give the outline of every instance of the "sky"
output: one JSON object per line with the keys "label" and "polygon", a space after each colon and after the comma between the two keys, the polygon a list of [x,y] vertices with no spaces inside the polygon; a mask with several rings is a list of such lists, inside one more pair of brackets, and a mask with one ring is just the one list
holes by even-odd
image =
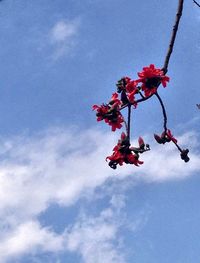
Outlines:
{"label": "sky", "polygon": [[111,169],[105,161],[105,157],[111,154],[124,128],[113,133],[110,127],[102,122],[96,122],[95,112],[92,111],[92,105],[107,102],[116,90],[116,83],[122,76],[129,76],[134,79],[144,66],[155,64],[157,68],[162,68],[167,50],[174,20],[178,1],[100,0],[1,0],[0,5],[0,72],[1,80],[0,111],[0,263],[167,263],[171,262],[182,263],[196,262],[200,260],[200,176],[200,144],[199,140],[200,112],[196,104],[200,104],[199,74],[200,68],[200,9],[192,1],[185,1],[184,9],[173,53],[170,61],[168,74],[170,81],[166,88],[159,87],[159,93],[166,107],[168,118],[168,125],[181,146],[190,150],[190,162],[186,163],[182,161],[176,148],[170,143],[163,145],[156,144],[153,134],[162,132],[163,122],[162,111],[158,102],[154,97],[140,105],[132,114],[131,132],[133,145],[137,145],[137,140],[140,135],[150,144],[151,150],[140,157],[145,163],[141,166],[125,165],[115,170]]}

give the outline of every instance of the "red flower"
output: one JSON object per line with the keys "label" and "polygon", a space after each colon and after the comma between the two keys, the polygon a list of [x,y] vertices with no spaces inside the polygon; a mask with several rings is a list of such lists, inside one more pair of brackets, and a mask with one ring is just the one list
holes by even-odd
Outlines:
{"label": "red flower", "polygon": [[136,88],[135,90],[131,91],[133,92],[127,93],[127,97],[129,101],[134,107],[135,109],[137,107],[137,103],[135,101],[135,96],[137,92]]}
{"label": "red flower", "polygon": [[156,92],[159,85],[162,84],[164,88],[165,87],[166,87],[168,81],[169,83],[169,78],[167,75],[166,77],[164,73],[161,69],[155,68],[156,67],[152,64],[148,67],[144,67],[142,72],[140,72],[138,73],[139,79],[135,81],[138,83],[140,83],[141,81],[142,85],[141,87],[146,97],[151,95],[155,93]]}
{"label": "red flower", "polygon": [[125,163],[129,164],[133,164],[137,166],[138,166],[144,163],[143,162],[139,160],[139,151],[142,152],[146,151],[143,149],[142,151],[142,146],[144,149],[145,145],[143,147],[144,142],[141,137],[139,138],[140,148],[138,148],[130,147],[130,143],[128,138],[125,133],[123,133],[121,134],[121,138],[122,139],[118,140],[118,144],[113,148],[113,154],[110,156],[106,157],[106,161],[109,160],[109,166],[114,169],[116,169],[118,164],[121,166]]}
{"label": "red flower", "polygon": [[113,111],[110,116],[107,117],[109,118],[105,118],[105,122],[112,127],[112,131],[116,131],[114,130],[119,129],[122,127],[122,124],[124,121],[123,117],[119,111]]}
{"label": "red flower", "polygon": [[121,114],[119,110],[121,105],[121,100],[118,99],[118,94],[116,93],[115,92],[112,96],[110,101],[109,104],[103,104],[99,106],[97,105],[93,105],[93,110],[96,110],[97,121],[99,121],[103,120],[109,125],[112,127],[112,131],[116,131],[114,130],[119,129],[122,127],[122,123],[124,122],[123,116]]}
{"label": "red flower", "polygon": [[108,105],[102,104],[101,106],[95,105],[93,105],[92,109],[97,111],[96,115],[97,117],[97,121],[99,121],[103,120],[105,115],[108,113],[109,109]]}
{"label": "red flower", "polygon": [[148,97],[156,93],[157,89],[158,88],[153,88],[149,89],[145,87],[142,87],[142,89],[144,92],[145,97]]}
{"label": "red flower", "polygon": [[112,108],[119,109],[122,104],[121,100],[118,98],[118,94],[117,93],[113,93],[110,101],[109,104],[112,105]]}
{"label": "red flower", "polygon": [[134,107],[135,108],[137,107],[137,103],[135,101],[135,95],[138,93],[137,82],[133,80],[129,80],[129,82],[127,82],[126,87],[126,95],[128,99],[128,100]]}
{"label": "red flower", "polygon": [[134,91],[136,89],[137,91],[137,82],[133,80],[129,80],[131,81],[127,82],[126,89],[127,92],[130,93]]}
{"label": "red flower", "polygon": [[139,160],[137,155],[135,154],[134,154],[130,153],[132,154],[128,154],[126,157],[128,161],[130,164],[135,164],[133,165],[138,166],[144,163],[144,162]]}
{"label": "red flower", "polygon": [[124,77],[122,78],[118,81],[116,85],[117,87],[117,92],[120,93],[123,91],[125,91],[126,87],[126,85],[132,80],[128,77]]}

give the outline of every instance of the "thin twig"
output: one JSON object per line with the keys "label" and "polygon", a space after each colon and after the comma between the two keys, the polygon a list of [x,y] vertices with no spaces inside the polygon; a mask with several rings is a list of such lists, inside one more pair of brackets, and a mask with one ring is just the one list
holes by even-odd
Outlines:
{"label": "thin twig", "polygon": [[184,0],[179,0],[177,12],[174,26],[173,27],[172,33],[168,49],[165,59],[163,69],[164,74],[166,74],[168,70],[168,66],[171,54],[172,54],[175,41],[178,29],[180,19],[182,15],[183,6]]}
{"label": "thin twig", "polygon": [[128,108],[128,125],[127,136],[130,141],[130,129],[131,115],[131,106],[129,103]]}
{"label": "thin twig", "polygon": [[145,97],[140,91],[138,92],[142,98],[146,98]]}
{"label": "thin twig", "polygon": [[124,117],[123,116],[123,120],[125,125],[126,130],[126,134],[128,134],[128,125]]}
{"label": "thin twig", "polygon": [[183,152],[181,151],[183,151],[180,147],[176,142],[172,141],[176,146],[181,153]]}
{"label": "thin twig", "polygon": [[[162,108],[164,121],[163,125],[165,133],[167,132],[167,116],[164,104],[161,98],[157,92],[156,91],[155,95],[158,99],[160,103]],[[181,153],[182,153],[182,149],[180,147],[176,142],[172,140],[172,141],[176,146]]]}
{"label": "thin twig", "polygon": [[136,103],[136,104],[147,100],[153,96],[153,94],[149,95],[151,96],[145,97],[144,97],[135,101],[134,103]]}
{"label": "thin twig", "polygon": [[145,97],[143,96],[142,98],[135,101],[133,102],[135,103],[128,103],[123,105],[120,109],[121,110],[129,106],[129,105],[133,105],[147,100],[153,96],[153,94],[149,95],[151,96]]}
{"label": "thin twig", "polygon": [[167,132],[167,116],[164,104],[161,98],[157,92],[156,91],[155,95],[158,99],[162,108],[163,115],[164,121],[163,125],[165,133]]}
{"label": "thin twig", "polygon": [[199,8],[200,6],[200,4],[194,0],[193,1]]}

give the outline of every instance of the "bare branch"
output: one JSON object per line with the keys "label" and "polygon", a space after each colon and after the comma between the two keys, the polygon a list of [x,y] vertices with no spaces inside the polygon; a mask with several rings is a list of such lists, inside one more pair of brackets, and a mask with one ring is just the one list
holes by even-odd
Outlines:
{"label": "bare branch", "polygon": [[164,104],[161,98],[157,92],[156,91],[155,95],[158,99],[162,108],[163,115],[164,121],[163,125],[165,133],[167,132],[167,116]]}
{"label": "bare branch", "polygon": [[179,0],[177,12],[174,26],[173,27],[172,33],[169,46],[168,49],[165,59],[163,69],[164,73],[166,74],[168,70],[168,66],[171,54],[172,54],[175,41],[177,33],[180,20],[180,19],[182,15],[183,6],[184,0]]}
{"label": "bare branch", "polygon": [[133,105],[147,100],[153,96],[154,94],[149,95],[151,96],[145,97],[142,95],[142,98],[135,101],[133,102],[135,103],[128,103],[123,105],[120,109],[121,110],[129,106],[129,105]]}
{"label": "bare branch", "polygon": [[127,136],[130,141],[130,129],[131,115],[131,106],[129,103],[128,108],[128,125]]}
{"label": "bare branch", "polygon": [[145,96],[143,96],[143,95],[140,91],[138,92],[142,98],[145,98]]}
{"label": "bare branch", "polygon": [[193,1],[199,8],[200,6],[200,4],[194,0]]}
{"label": "bare branch", "polygon": [[124,117],[123,118],[124,123],[126,130],[126,134],[128,134],[128,129],[129,131],[128,125]]}
{"label": "bare branch", "polygon": [[[161,105],[163,113],[164,123],[163,125],[165,133],[167,132],[167,116],[164,104],[161,98],[157,92],[156,91],[155,95],[158,99]],[[176,142],[172,140],[172,141],[180,152],[182,153],[183,151],[177,143],[178,142]]]}
{"label": "bare branch", "polygon": [[182,153],[183,151],[178,144],[174,141],[172,141],[180,152]]}

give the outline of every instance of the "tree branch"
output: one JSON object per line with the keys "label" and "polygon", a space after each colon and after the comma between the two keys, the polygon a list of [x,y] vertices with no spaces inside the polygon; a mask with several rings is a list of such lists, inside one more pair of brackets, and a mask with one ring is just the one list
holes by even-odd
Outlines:
{"label": "tree branch", "polygon": [[138,92],[143,99],[146,97],[144,96],[143,95],[140,91]]}
{"label": "tree branch", "polygon": [[183,151],[178,144],[174,141],[172,141],[180,152],[182,153]]}
{"label": "tree branch", "polygon": [[200,4],[194,0],[193,1],[199,8],[200,6]]}
{"label": "tree branch", "polygon": [[[167,132],[167,116],[164,104],[161,98],[157,92],[156,91],[155,95],[158,99],[161,105],[163,113],[164,123],[163,125],[165,133]],[[180,147],[176,142],[172,140],[172,141],[181,153],[184,151],[180,148]]]}
{"label": "tree branch", "polygon": [[176,15],[175,24],[174,24],[171,37],[168,49],[165,59],[163,69],[164,74],[166,74],[168,70],[168,66],[171,55],[172,54],[175,41],[177,33],[180,20],[180,19],[182,15],[183,6],[184,0],[179,0],[178,5],[178,7]]}
{"label": "tree branch", "polygon": [[123,118],[124,123],[126,130],[126,134],[128,134],[128,125],[124,117]]}
{"label": "tree branch", "polygon": [[131,106],[129,103],[128,108],[128,125],[127,136],[130,141],[130,129],[131,115]]}
{"label": "tree branch", "polygon": [[167,116],[166,112],[165,107],[161,98],[157,92],[156,91],[155,95],[158,99],[162,108],[163,115],[164,121],[163,125],[165,133],[167,132]]}
{"label": "tree branch", "polygon": [[120,109],[121,110],[129,106],[129,105],[133,105],[147,100],[153,96],[155,94],[153,94],[147,97],[144,97],[142,94],[142,98],[135,101],[133,102],[135,103],[128,103],[123,105]]}

